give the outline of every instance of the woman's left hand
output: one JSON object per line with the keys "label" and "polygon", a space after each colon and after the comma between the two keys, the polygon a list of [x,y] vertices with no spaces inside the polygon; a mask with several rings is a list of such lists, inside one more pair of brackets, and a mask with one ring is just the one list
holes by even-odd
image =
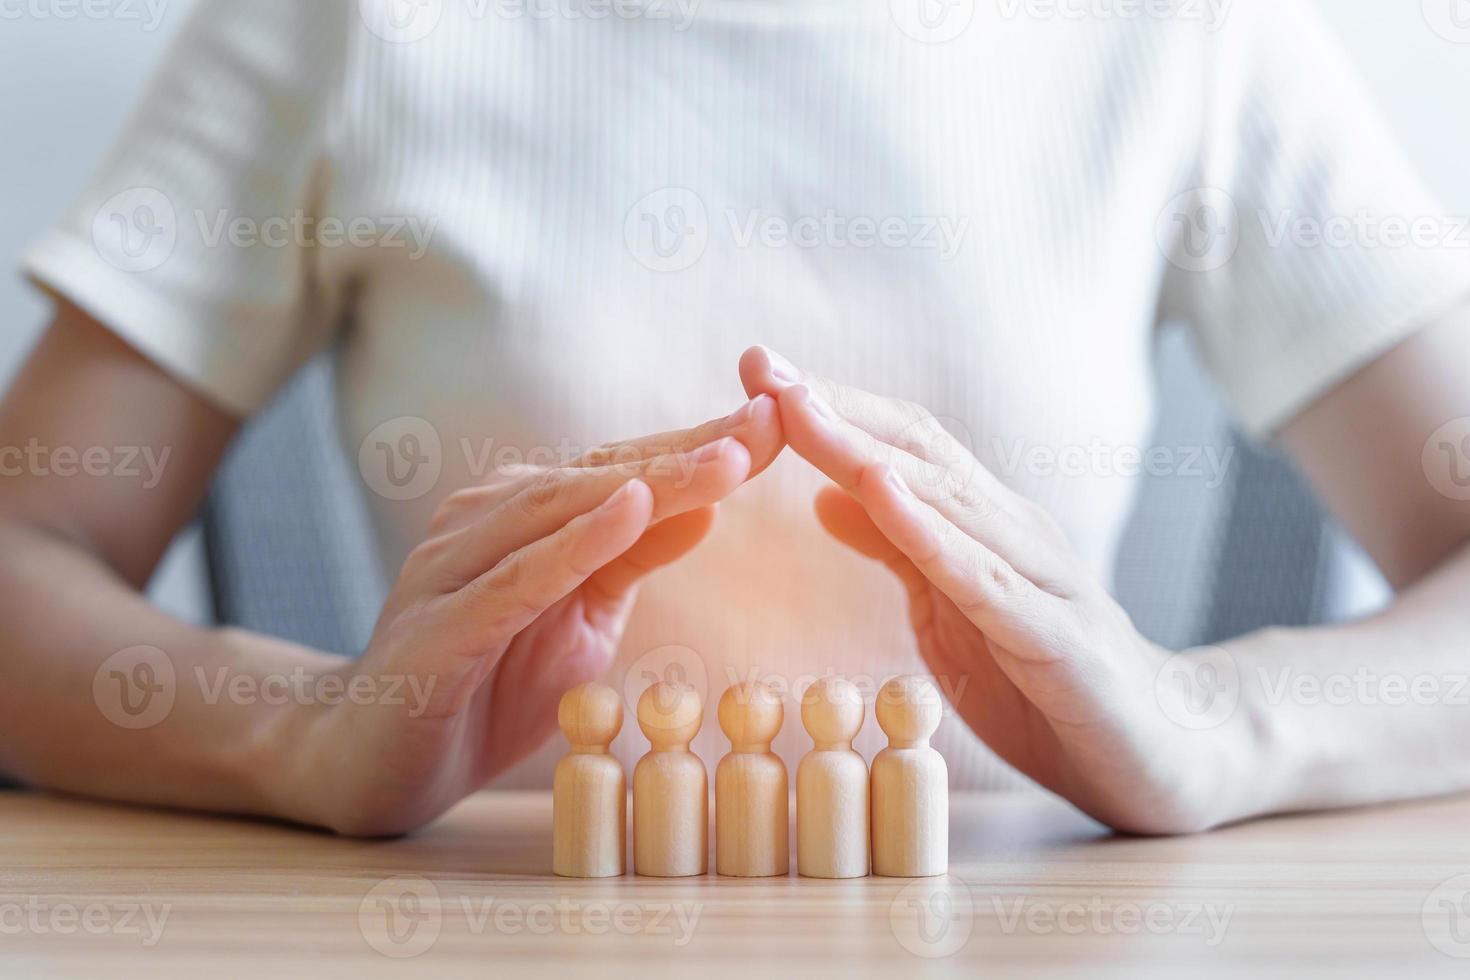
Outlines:
{"label": "woman's left hand", "polygon": [[1171,833],[1203,829],[1222,821],[1229,809],[1218,795],[1244,773],[1248,745],[1238,744],[1240,727],[1201,732],[1179,726],[1156,697],[1156,680],[1170,654],[1143,638],[1121,607],[1080,560],[1049,513],[1002,484],[925,409],[800,372],[766,348],[753,348],[741,359],[741,376],[750,395],[776,395],[788,444],[837,484],[821,492],[815,504],[820,521],[837,539],[892,569],[906,589],[919,650],[965,722],[1008,763],[1114,828],[1143,833]]}

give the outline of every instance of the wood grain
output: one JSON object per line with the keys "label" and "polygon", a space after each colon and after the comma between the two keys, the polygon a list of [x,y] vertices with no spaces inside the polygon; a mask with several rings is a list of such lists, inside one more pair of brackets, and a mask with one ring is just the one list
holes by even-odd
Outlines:
{"label": "wood grain", "polygon": [[[953,797],[949,876],[935,879],[621,878],[582,881],[551,876],[550,794],[480,794],[414,837],[380,842],[352,841],[273,824],[103,805],[24,792],[0,795],[0,975],[20,977],[128,977],[523,976],[772,977],[902,976],[1201,977],[1253,974],[1300,977],[1464,977],[1470,962],[1438,950],[1470,956],[1470,903],[1460,902],[1470,878],[1436,891],[1444,881],[1470,872],[1470,799],[1265,821],[1184,839],[1116,839],[1060,803],[1033,794]],[[400,947],[388,938],[383,902],[398,910]],[[373,945],[395,952],[425,948],[416,958],[390,959]],[[164,918],[161,933],[149,933],[144,911]]]}

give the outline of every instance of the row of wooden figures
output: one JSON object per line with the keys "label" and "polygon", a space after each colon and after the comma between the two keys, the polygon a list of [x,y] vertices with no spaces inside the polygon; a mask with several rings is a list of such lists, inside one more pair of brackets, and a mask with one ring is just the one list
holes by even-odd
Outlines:
{"label": "row of wooden figures", "polygon": [[[948,800],[946,763],[927,742],[939,724],[942,708],[937,688],[925,677],[897,677],[879,690],[874,714],[890,741],[869,766],[851,746],[864,721],[865,707],[858,688],[845,678],[828,676],[809,685],[801,700],[801,719],[814,744],[799,764],[796,784],[798,873],[813,878],[852,878],[870,874],[900,877],[939,876],[947,871]],[[633,782],[634,872],[664,878],[707,873],[708,780],[704,763],[689,748],[703,721],[703,702],[693,686],[656,682],[641,695],[635,712],[651,748],[636,765]],[[743,682],[728,689],[718,703],[718,721],[732,748],[716,768],[716,872],[724,876],[761,877],[789,874],[787,771],[770,745],[782,727],[784,712],[780,697],[767,685]],[[625,874],[626,783],[623,766],[608,750],[624,721],[621,698],[609,687],[591,682],[568,691],[559,705],[559,725],[572,747],[554,775],[553,866],[556,875],[591,878]]]}

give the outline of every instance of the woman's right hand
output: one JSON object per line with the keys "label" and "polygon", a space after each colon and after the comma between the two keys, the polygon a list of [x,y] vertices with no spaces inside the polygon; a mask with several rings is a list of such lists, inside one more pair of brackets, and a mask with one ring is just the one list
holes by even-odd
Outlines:
{"label": "woman's right hand", "polygon": [[699,427],[602,447],[566,465],[501,473],[488,484],[453,494],[439,509],[427,538],[406,560],[362,658],[339,667],[344,691],[385,692],[396,685],[397,698],[346,698],[333,706],[313,705],[288,715],[284,742],[290,752],[276,807],[283,815],[360,836],[398,833],[424,824],[538,747],[554,729],[557,705],[564,690],[602,675],[611,665],[641,579],[697,546],[712,524],[716,504],[773,461],[784,444],[775,400],[761,395],[729,417]]}

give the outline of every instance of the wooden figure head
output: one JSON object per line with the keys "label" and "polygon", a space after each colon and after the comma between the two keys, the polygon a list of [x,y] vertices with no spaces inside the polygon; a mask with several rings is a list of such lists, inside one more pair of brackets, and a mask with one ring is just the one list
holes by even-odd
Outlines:
{"label": "wooden figure head", "polygon": [[804,692],[801,705],[801,719],[806,730],[818,746],[850,744],[862,727],[865,711],[860,691],[852,682],[843,677],[825,676],[813,682]]}
{"label": "wooden figure head", "polygon": [[923,743],[935,732],[942,718],[942,704],[939,691],[929,678],[916,675],[894,677],[882,686],[878,694],[875,711],[878,724],[894,745],[910,745]]}
{"label": "wooden figure head", "polygon": [[607,747],[620,731],[623,723],[623,706],[620,696],[612,688],[590,681],[566,691],[559,704],[558,725],[570,744],[576,747]]}
{"label": "wooden figure head", "polygon": [[638,700],[636,715],[640,728],[655,749],[664,749],[688,745],[698,732],[703,720],[703,704],[697,689],[689,684],[670,682],[659,682],[650,686]]}
{"label": "wooden figure head", "polygon": [[757,682],[734,684],[722,696],[717,709],[718,722],[723,732],[736,749],[766,750],[781,729],[784,719],[784,708],[780,697],[767,685]]}

